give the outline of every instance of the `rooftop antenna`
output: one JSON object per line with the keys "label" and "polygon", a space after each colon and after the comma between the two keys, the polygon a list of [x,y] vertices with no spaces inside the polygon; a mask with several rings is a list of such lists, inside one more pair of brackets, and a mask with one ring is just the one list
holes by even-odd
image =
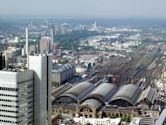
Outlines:
{"label": "rooftop antenna", "polygon": [[29,46],[28,33],[28,28],[24,29],[26,30],[26,49],[27,61],[27,68],[29,68],[29,47],[27,46]]}

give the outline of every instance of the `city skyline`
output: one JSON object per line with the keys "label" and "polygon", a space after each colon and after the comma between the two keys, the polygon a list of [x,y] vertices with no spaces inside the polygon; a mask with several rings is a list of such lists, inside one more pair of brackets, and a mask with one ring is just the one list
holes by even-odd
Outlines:
{"label": "city skyline", "polygon": [[88,17],[95,18],[141,18],[166,18],[165,11],[166,13],[166,9],[165,7],[166,1],[162,0],[157,1],[145,0],[147,1],[141,0],[134,0],[136,1],[130,0],[121,1],[119,0],[107,0],[103,1],[91,0],[74,0],[70,1],[62,0],[53,0],[55,1],[47,0],[34,0],[36,1],[28,0],[29,1],[21,0],[17,0],[9,1],[11,0],[7,0],[5,1],[1,1],[0,8],[0,14],[1,16],[8,15],[25,15],[23,16],[29,15],[33,15],[31,16],[38,15],[60,16],[65,17],[73,17],[78,18],[82,17],[90,18]]}
{"label": "city skyline", "polygon": [[0,125],[82,125],[148,125],[166,125],[166,15],[165,0],[151,1],[153,0],[55,0],[6,0],[1,2],[0,7]]}

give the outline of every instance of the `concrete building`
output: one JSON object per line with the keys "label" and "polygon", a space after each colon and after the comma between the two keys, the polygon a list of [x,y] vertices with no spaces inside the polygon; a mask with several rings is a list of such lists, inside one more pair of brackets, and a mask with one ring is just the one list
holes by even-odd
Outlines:
{"label": "concrete building", "polygon": [[40,53],[43,54],[47,54],[51,52],[51,37],[45,37],[47,36],[43,37],[42,37],[40,41]]}
{"label": "concrete building", "polygon": [[39,55],[37,56],[29,56],[29,69],[33,70],[34,72],[34,107],[34,125],[47,125],[45,124],[51,125],[51,89],[51,75],[52,63],[51,56],[43,55]]}
{"label": "concrete building", "polygon": [[13,69],[10,71],[0,71],[0,114],[0,124],[3,125],[33,125],[34,118],[33,109],[34,109],[33,100],[34,93],[33,92],[33,71],[31,70],[22,71],[14,70]]}
{"label": "concrete building", "polygon": [[84,65],[76,65],[76,73],[81,74],[83,74],[87,72],[88,68]]}
{"label": "concrete building", "polygon": [[32,54],[37,54],[39,50],[38,47],[39,49],[38,45],[30,45],[29,48],[29,54],[34,55]]}
{"label": "concrete building", "polygon": [[7,42],[12,43],[19,43],[20,39],[18,36],[15,36],[14,39],[11,39]]}
{"label": "concrete building", "polygon": [[1,52],[0,54],[0,70],[4,68],[5,64],[5,58]]}
{"label": "concrete building", "polygon": [[16,67],[5,69],[0,71],[0,120],[0,124],[5,125],[51,125],[51,111],[52,107],[51,102],[51,71],[52,67],[51,56],[44,55],[41,55],[37,56],[30,56],[29,59],[29,69],[25,69],[15,68]]}
{"label": "concrete building", "polygon": [[8,47],[7,50],[4,51],[4,53],[6,53],[8,57],[8,63],[16,63],[16,58],[19,56],[21,56],[21,48],[12,47]]}
{"label": "concrete building", "polygon": [[74,66],[69,64],[63,65],[55,64],[54,66],[53,64],[52,76],[52,80],[53,84],[57,84],[60,85],[66,82],[72,78],[74,77],[75,73],[75,67]]}

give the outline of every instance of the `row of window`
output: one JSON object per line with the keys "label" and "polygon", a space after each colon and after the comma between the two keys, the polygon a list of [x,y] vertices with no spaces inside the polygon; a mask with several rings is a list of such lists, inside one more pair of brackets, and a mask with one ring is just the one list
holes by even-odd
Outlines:
{"label": "row of window", "polygon": [[10,116],[4,115],[0,115],[0,117],[13,118],[19,118],[19,116]]}
{"label": "row of window", "polygon": [[1,123],[1,122],[10,123],[14,123],[18,124],[20,122],[16,122],[5,120],[0,120],[0,125]]}
{"label": "row of window", "polygon": [[18,88],[12,88],[0,87],[0,90],[13,91],[18,91]]}
{"label": "row of window", "polygon": [[11,102],[18,102],[20,101],[12,100],[0,99],[0,101]]}
{"label": "row of window", "polygon": [[19,111],[15,111],[3,110],[0,109],[0,112],[6,112],[15,113],[19,113]]}
{"label": "row of window", "polygon": [[0,96],[4,96],[11,97],[18,97],[18,95],[10,95],[4,94],[0,94]]}
{"label": "row of window", "polygon": [[0,105],[0,106],[7,107],[11,107],[18,108],[20,106],[16,106],[6,105],[1,104],[3,105]]}
{"label": "row of window", "polygon": [[[0,87],[0,90],[13,91],[18,91],[19,89],[17,88],[12,88]],[[20,91],[21,92],[27,91],[28,90],[27,86],[26,88],[20,88]]]}

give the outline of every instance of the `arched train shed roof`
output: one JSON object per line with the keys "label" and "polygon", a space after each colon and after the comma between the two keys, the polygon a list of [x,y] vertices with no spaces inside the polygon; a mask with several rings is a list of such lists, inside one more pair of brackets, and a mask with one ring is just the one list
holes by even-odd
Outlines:
{"label": "arched train shed roof", "polygon": [[78,96],[84,91],[92,85],[90,82],[85,81],[80,83],[79,83],[71,88],[72,89],[67,90],[64,94],[69,94],[73,95],[77,97]]}
{"label": "arched train shed roof", "polygon": [[110,83],[103,83],[101,84],[94,89],[84,100],[91,98],[95,98],[95,99],[99,100],[104,103],[110,99],[117,90],[117,86],[114,85]]}
{"label": "arched train shed roof", "polygon": [[88,99],[86,100],[82,103],[81,104],[82,107],[86,106],[84,107],[88,106],[92,107],[96,109],[98,109],[102,106],[102,102],[98,101],[100,100],[92,99]]}
{"label": "arched train shed roof", "polygon": [[92,90],[94,87],[94,85],[87,81],[83,81],[85,82],[81,82],[75,85],[73,85],[73,87],[68,90],[61,95],[56,98],[57,99],[63,97],[67,97],[71,98],[77,102],[79,102],[84,96],[88,94],[88,92]]}
{"label": "arched train shed roof", "polygon": [[128,84],[123,86],[115,93],[115,94],[109,102],[110,104],[115,101],[117,100],[121,100],[126,101],[130,104],[133,105],[135,105],[136,102],[141,93],[141,89],[137,86],[132,84]]}

